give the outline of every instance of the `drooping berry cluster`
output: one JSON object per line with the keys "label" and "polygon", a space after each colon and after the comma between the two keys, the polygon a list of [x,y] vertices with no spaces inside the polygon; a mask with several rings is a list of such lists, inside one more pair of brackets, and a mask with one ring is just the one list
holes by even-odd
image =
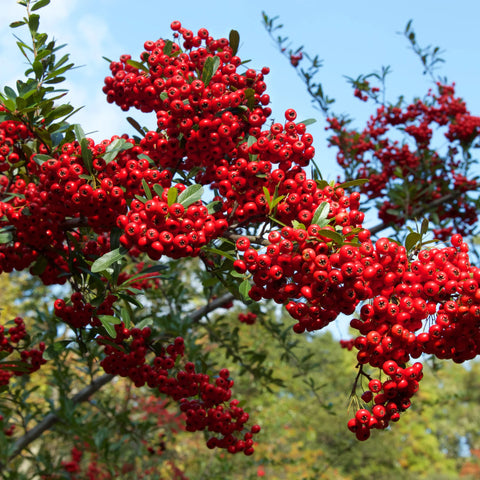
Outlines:
{"label": "drooping berry cluster", "polygon": [[[116,334],[115,346],[111,344],[111,340],[103,347],[106,355],[101,364],[105,372],[130,378],[137,387],[147,385],[179,402],[181,411],[185,413],[186,430],[191,432],[205,430],[218,435],[210,438],[207,443],[208,448],[225,448],[231,453],[243,452],[247,455],[253,454],[253,445],[252,434],[260,432],[260,427],[255,425],[248,431],[245,426],[250,416],[239,406],[237,400],[231,400],[231,389],[233,382],[227,369],[222,369],[213,383],[207,374],[196,373],[193,362],[187,362],[183,370],[175,368],[180,359],[184,354],[184,343],[181,337],[176,338],[175,342],[157,351],[152,344],[150,328],[138,329],[126,329],[123,324],[115,325]],[[146,357],[150,350],[154,350],[156,355],[152,362],[148,363]],[[243,434],[243,438],[237,438],[237,434]],[[97,341],[102,344],[102,336]],[[174,368],[177,373],[172,375]]]}

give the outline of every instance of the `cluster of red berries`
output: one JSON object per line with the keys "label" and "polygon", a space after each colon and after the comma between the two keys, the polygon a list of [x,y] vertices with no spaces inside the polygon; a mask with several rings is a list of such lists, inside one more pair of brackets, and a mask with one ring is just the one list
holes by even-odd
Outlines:
{"label": "cluster of red berries", "polygon": [[[0,325],[0,352],[4,352],[2,359],[5,355],[7,359],[0,364],[0,386],[8,385],[10,380],[14,376],[21,376],[32,373],[38,370],[47,361],[42,357],[45,350],[45,345],[42,341],[37,348],[27,349],[26,346],[19,346],[20,343],[27,340],[27,334],[24,321],[21,317],[14,318],[14,325],[7,329],[2,325]],[[21,363],[16,362],[8,364],[8,356],[16,351],[20,353]]]}
{"label": "cluster of red berries", "polygon": [[[252,436],[260,431],[260,427],[256,424],[247,431],[245,426],[250,416],[238,405],[238,400],[231,400],[233,382],[227,369],[222,369],[213,383],[207,374],[196,373],[194,364],[190,361],[185,364],[184,370],[178,369],[175,376],[169,372],[175,368],[179,358],[184,355],[184,340],[178,336],[173,343],[164,348],[156,349],[150,338],[152,333],[149,327],[128,329],[122,324],[114,326],[117,334],[113,346],[111,338],[104,347],[105,357],[101,363],[104,370],[108,373],[130,378],[138,388],[146,384],[151,388],[156,388],[159,392],[172,398],[180,404],[180,410],[185,413],[186,431],[194,431],[205,430],[218,435],[210,438],[207,443],[208,448],[225,448],[231,453],[242,452],[247,455],[253,454],[253,443]],[[146,356],[151,349],[157,354],[151,363],[147,363]],[[98,337],[98,343],[103,344],[103,337]],[[235,437],[242,432],[243,438]]]}
{"label": "cluster of red berries", "polygon": [[248,325],[252,325],[255,324],[257,317],[256,313],[250,312],[246,312],[248,313],[239,313],[238,316],[238,320],[242,323],[244,323]]}
{"label": "cluster of red berries", "polygon": [[[367,364],[378,368],[392,377],[386,382],[370,380],[369,391],[382,394],[374,397],[374,405],[381,405],[389,412],[388,405],[394,405],[395,416],[389,420],[396,421],[400,417],[395,414],[406,410],[410,404],[410,398],[418,389],[418,382],[421,378],[421,364],[416,363],[411,367],[405,367],[410,360],[419,358],[423,353],[432,354],[441,359],[451,359],[458,363],[475,358],[479,354],[480,336],[480,269],[470,265],[467,246],[460,235],[456,234],[451,237],[452,246],[418,251],[415,260],[408,262],[402,248],[386,239],[379,239],[375,254],[372,258],[383,270],[380,289],[369,282],[368,288],[372,288],[371,302],[363,305],[358,319],[353,319],[349,325],[361,334],[352,342],[358,351],[357,359],[360,366]],[[368,438],[368,421],[376,428],[385,428],[388,422],[378,422],[379,418],[374,415],[376,420],[361,421],[357,418],[350,426],[359,437]],[[369,402],[373,399],[367,392],[364,401]],[[390,254],[390,249],[397,249],[397,255]]]}
{"label": "cluster of red berries", "polygon": [[359,409],[353,418],[349,420],[348,425],[349,430],[353,432],[359,440],[363,441],[369,438],[371,429],[384,429],[388,427],[390,422],[397,422],[400,418],[400,413],[408,409],[411,404],[410,398],[418,391],[418,383],[423,376],[423,367],[421,363],[417,362],[409,367],[403,368],[399,367],[395,361],[390,360],[383,363],[382,370],[390,378],[383,382],[378,379],[371,379],[368,384],[368,389],[362,395],[362,400],[368,404],[372,404],[371,411],[365,408]]}
{"label": "cluster of red berries", "polygon": [[86,301],[82,293],[77,291],[72,294],[70,298],[71,303],[67,304],[63,299],[57,299],[54,303],[54,311],[55,315],[73,328],[77,329],[88,326],[99,327],[102,325],[98,317],[100,315],[113,315],[114,311],[112,307],[117,299],[116,295],[108,295],[98,307],[94,307],[91,303]]}
{"label": "cluster of red berries", "polygon": [[[438,84],[438,94],[429,93],[426,101],[418,100],[402,108],[398,106],[380,106],[368,122],[366,128],[361,132],[347,128],[347,123],[334,117],[328,119],[329,127],[334,133],[329,139],[330,145],[338,148],[337,161],[344,171],[347,179],[365,178],[369,181],[360,187],[360,191],[367,194],[368,198],[377,200],[380,218],[386,223],[402,225],[406,219],[414,216],[419,204],[426,205],[447,196],[448,200],[436,205],[435,212],[441,225],[437,233],[442,240],[448,240],[448,223],[453,223],[457,233],[470,234],[477,220],[476,203],[466,192],[477,190],[477,182],[457,172],[460,166],[465,171],[469,171],[468,155],[458,156],[460,149],[466,153],[480,133],[480,117],[471,116],[462,100],[455,96],[454,86]],[[444,157],[430,145],[435,127],[446,128],[445,136],[449,141],[448,150]],[[401,128],[407,136],[407,142],[399,143],[391,133],[394,128]],[[398,180],[409,187],[409,193],[402,196]],[[369,88],[367,93],[359,92],[363,100],[368,99],[373,89]]]}

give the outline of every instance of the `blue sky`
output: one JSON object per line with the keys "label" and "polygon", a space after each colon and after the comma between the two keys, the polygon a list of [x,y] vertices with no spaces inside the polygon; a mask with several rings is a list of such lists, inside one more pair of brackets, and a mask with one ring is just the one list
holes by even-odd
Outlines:
{"label": "blue sky", "polygon": [[[391,65],[392,71],[387,84],[387,94],[392,101],[402,93],[406,99],[424,95],[431,85],[429,79],[423,76],[420,62],[409,49],[407,42],[398,32],[403,30],[408,20],[412,19],[419,43],[437,45],[445,50],[445,63],[440,73],[456,83],[458,92],[466,101],[471,112],[480,114],[480,97],[477,90],[480,82],[480,51],[478,47],[478,33],[480,25],[480,2],[475,0],[459,1],[454,8],[448,0],[432,0],[393,2],[374,0],[361,3],[354,0],[338,2],[319,0],[278,1],[266,0],[262,2],[249,0],[237,3],[213,0],[209,2],[146,0],[51,0],[51,4],[42,11],[41,27],[62,43],[67,43],[74,63],[84,66],[69,75],[70,100],[75,106],[85,105],[76,120],[97,140],[130,130],[123,113],[105,102],[101,89],[108,67],[102,56],[117,59],[121,53],[130,53],[135,58],[143,49],[143,41],[172,35],[168,25],[173,20],[180,20],[184,26],[193,30],[205,26],[214,37],[227,36],[232,27],[240,32],[241,40],[239,55],[244,59],[251,59],[251,66],[259,69],[264,66],[272,68],[267,83],[275,119],[281,119],[286,108],[296,108],[299,119],[316,118],[317,123],[308,128],[315,137],[316,160],[327,178],[334,178],[337,172],[333,151],[326,148],[325,123],[321,113],[314,109],[300,79],[280,54],[262,26],[261,19],[262,9],[270,16],[278,16],[284,25],[283,34],[289,36],[295,46],[303,45],[307,51],[325,60],[321,76],[326,93],[337,100],[334,110],[359,119],[359,123],[371,113],[371,109],[354,98],[344,75],[353,77],[380,69],[382,65]],[[0,83],[12,85],[24,68],[8,23],[23,16],[23,9],[13,0],[2,0],[2,20],[0,24],[0,59],[4,67],[0,73]],[[154,127],[154,118],[130,112],[143,125]],[[26,32],[17,29],[15,33],[25,37]]]}

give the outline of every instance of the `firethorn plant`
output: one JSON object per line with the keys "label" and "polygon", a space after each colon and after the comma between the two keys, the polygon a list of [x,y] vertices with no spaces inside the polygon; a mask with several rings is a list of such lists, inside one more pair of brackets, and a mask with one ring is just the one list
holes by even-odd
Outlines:
{"label": "firethorn plant", "polygon": [[[187,346],[185,337],[209,311],[230,306],[234,297],[248,303],[272,300],[290,313],[296,334],[319,331],[342,315],[349,315],[356,338],[342,344],[356,352],[358,367],[353,393],[362,388],[360,407],[347,425],[360,441],[398,421],[409,407],[423,376],[421,354],[462,362],[476,357],[480,348],[480,270],[471,264],[463,234],[471,234],[476,215],[467,192],[478,185],[466,176],[471,160],[467,153],[478,135],[479,119],[471,116],[451,86],[438,84],[438,92],[405,108],[381,105],[363,133],[348,131],[345,122],[329,116],[330,142],[339,148],[338,160],[348,176],[345,183],[329,182],[311,176],[308,169],[315,155],[312,136],[291,107],[280,121],[272,121],[266,82],[269,69],[246,68],[237,54],[239,34],[232,30],[228,38],[214,39],[204,27],[194,32],[172,21],[173,38],[146,42],[138,60],[126,55],[111,63],[103,88],[107,101],[127,111],[133,108],[152,115],[152,125],[146,129],[129,117],[140,136],[115,136],[97,143],[85,136],[81,126],[67,123],[75,108],[60,101],[64,94],[55,87],[71,67],[67,55],[57,60],[58,47],[38,31],[39,16],[35,11],[48,4],[48,0],[25,0],[26,17],[11,27],[28,27],[33,43],[18,43],[30,66],[24,79],[0,93],[0,272],[27,271],[47,285],[69,285],[72,291],[54,301],[52,308],[59,333],[72,332],[66,341],[77,344],[81,355],[97,375],[71,402],[82,402],[115,377],[127,377],[135,388],[145,387],[177,403],[188,431],[206,431],[207,447],[252,455],[259,428],[233,395],[234,381],[225,367],[212,375],[204,372]],[[141,316],[141,295],[168,284],[167,265],[186,265],[195,257],[203,265],[205,276],[228,288],[231,293],[209,299],[205,306],[192,312],[186,327],[172,322],[166,326]],[[445,243],[426,247],[427,222],[407,236],[405,246],[389,238],[377,238],[363,225],[362,194],[369,199],[382,198],[407,184],[419,191],[380,209],[381,218],[398,226],[416,212],[412,202],[436,203],[439,220],[453,224],[436,232]],[[32,374],[65,349],[65,343],[37,341],[35,335],[28,335],[24,321],[18,317],[0,327],[0,384],[6,393],[15,378]],[[16,435],[14,425],[2,417],[4,432],[10,439],[10,459],[16,456],[58,419],[38,423],[33,434]],[[444,126],[451,145],[446,163],[429,146],[432,124]],[[388,130],[399,125],[414,139],[417,149],[388,140]],[[454,156],[463,148],[466,173],[456,172],[462,165]],[[256,313],[240,314],[239,322],[254,324]],[[362,96],[375,97],[376,91],[363,84]],[[295,67],[303,58],[297,51],[290,59]]]}

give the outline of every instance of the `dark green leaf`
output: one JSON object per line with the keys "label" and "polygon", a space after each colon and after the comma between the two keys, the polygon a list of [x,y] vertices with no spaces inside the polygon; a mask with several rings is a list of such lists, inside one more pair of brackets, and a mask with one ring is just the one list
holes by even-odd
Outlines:
{"label": "dark green leaf", "polygon": [[109,252],[105,254],[96,260],[91,266],[91,272],[96,273],[104,271],[114,263],[118,261],[129,252],[126,248],[120,247]]}
{"label": "dark green leaf", "polygon": [[363,179],[357,179],[345,182],[339,185],[342,188],[348,188],[362,185],[368,182],[370,180],[366,179],[362,178]]}
{"label": "dark green leaf", "polygon": [[42,256],[40,256],[35,262],[31,268],[30,273],[34,275],[40,275],[44,273],[46,268],[48,264],[48,261],[46,257]]}
{"label": "dark green leaf", "polygon": [[13,22],[9,25],[11,29],[12,28],[15,28],[25,25],[25,21],[17,21]]}
{"label": "dark green leaf", "polygon": [[50,0],[39,0],[32,6],[31,11],[35,11],[41,8],[42,8],[50,3]]}
{"label": "dark green leaf", "polygon": [[220,59],[217,55],[212,57],[208,57],[205,61],[202,73],[201,79],[206,87],[219,67],[220,63]]}
{"label": "dark green leaf", "polygon": [[170,56],[172,52],[173,41],[167,40],[163,49],[163,53]]}
{"label": "dark green leaf", "polygon": [[41,165],[46,161],[52,158],[50,157],[52,156],[42,154],[38,154],[34,156],[34,160],[37,164]]}
{"label": "dark green leaf", "polygon": [[127,117],[127,121],[133,126],[135,130],[143,136],[145,136],[145,132],[137,121],[131,117]]}
{"label": "dark green leaf", "polygon": [[66,349],[66,348],[71,342],[71,340],[63,340],[55,342],[52,346],[51,344],[46,350],[43,356],[46,360],[50,360],[58,357],[59,354]]}
{"label": "dark green leaf", "polygon": [[218,212],[222,210],[223,204],[223,202],[219,201],[213,201],[206,205],[206,209],[207,208],[209,214],[213,214]]}
{"label": "dark green leaf", "polygon": [[412,232],[407,235],[407,236],[405,240],[405,247],[408,253],[409,252],[410,252],[421,239],[422,238],[421,234],[420,234],[416,232]]}
{"label": "dark green leaf", "polygon": [[204,190],[202,186],[198,184],[194,184],[186,188],[178,197],[178,203],[182,204],[186,208],[201,199],[203,194]]}
{"label": "dark green leaf", "polygon": [[31,32],[36,33],[38,29],[39,23],[39,18],[40,18],[38,14],[32,14],[29,19],[28,22],[29,28]]}
{"label": "dark green leaf", "polygon": [[237,54],[239,45],[240,37],[239,32],[233,29],[232,29],[229,34],[229,44],[233,51],[232,54],[235,55]]}
{"label": "dark green leaf", "polygon": [[421,225],[421,234],[424,235],[428,232],[429,222],[427,218],[424,218]]}

